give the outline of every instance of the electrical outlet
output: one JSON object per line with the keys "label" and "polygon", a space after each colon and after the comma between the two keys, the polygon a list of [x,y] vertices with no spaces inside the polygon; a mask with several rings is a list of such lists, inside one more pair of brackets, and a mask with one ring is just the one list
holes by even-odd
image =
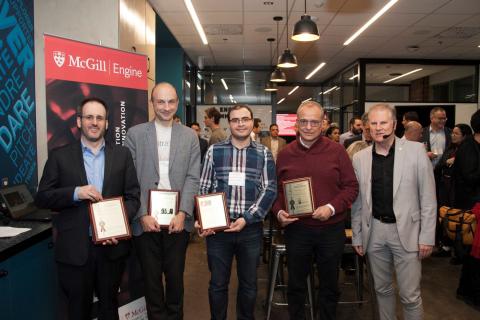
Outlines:
{"label": "electrical outlet", "polygon": [[7,186],[8,184],[8,178],[3,178],[2,181],[2,186]]}

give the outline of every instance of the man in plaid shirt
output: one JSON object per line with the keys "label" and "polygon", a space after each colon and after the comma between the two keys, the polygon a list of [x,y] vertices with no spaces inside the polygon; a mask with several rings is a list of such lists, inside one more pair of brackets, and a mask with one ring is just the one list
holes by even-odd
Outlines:
{"label": "man in plaid shirt", "polygon": [[[212,319],[226,319],[228,302],[228,286],[230,279],[232,262],[235,254],[237,265],[237,274],[239,282],[237,296],[237,319],[254,319],[254,305],[257,292],[257,271],[263,234],[263,226],[262,221],[276,197],[277,192],[276,179],[276,169],[272,154],[266,147],[251,140],[250,134],[253,127],[253,113],[249,107],[242,105],[235,105],[227,113],[231,137],[210,147],[205,156],[200,182],[199,195],[225,191],[228,210],[231,222],[229,229],[216,233],[211,230],[205,230],[200,236],[207,236],[207,252],[209,269],[211,273],[209,292],[209,300]],[[197,221],[196,227],[200,228]]]}

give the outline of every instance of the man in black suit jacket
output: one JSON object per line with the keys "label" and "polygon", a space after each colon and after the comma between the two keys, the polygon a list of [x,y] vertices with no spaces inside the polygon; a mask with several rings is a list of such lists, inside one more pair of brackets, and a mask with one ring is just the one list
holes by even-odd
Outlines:
{"label": "man in black suit jacket", "polygon": [[[431,110],[430,115],[431,125],[423,128],[423,134],[422,138],[420,142],[427,143],[428,148],[427,153],[432,162],[434,168],[440,158],[443,152],[447,147],[451,139],[452,132],[452,128],[444,127],[447,119],[446,112],[442,107],[436,107]],[[444,143],[438,143],[436,136],[440,133],[444,133]],[[432,143],[436,142],[435,143],[436,147],[440,149],[435,154],[432,149]]]}
{"label": "man in black suit jacket", "polygon": [[363,129],[362,134],[360,134],[352,138],[347,139],[344,141],[344,145],[345,149],[349,149],[347,148],[353,143],[357,141],[363,141],[370,145],[372,144],[372,137],[370,133],[370,125],[368,117],[368,112],[367,112],[362,115],[361,119],[363,127]]}
{"label": "man in black suit jacket", "polygon": [[123,196],[125,208],[129,221],[135,216],[140,206],[140,189],[131,153],[128,148],[110,144],[103,139],[108,125],[108,107],[101,99],[90,98],[83,101],[77,109],[77,125],[82,133],[79,141],[52,150],[46,163],[35,201],[38,208],[48,208],[59,212],[57,228],[56,251],[55,256],[59,282],[69,301],[68,307],[70,320],[81,319],[91,319],[94,291],[99,299],[98,319],[119,319],[118,310],[117,294],[130,250],[130,240],[117,240],[112,238],[101,245],[95,245],[92,240],[88,207],[88,201],[96,202],[106,198]]}
{"label": "man in black suit jacket", "polygon": [[202,165],[204,157],[204,156],[208,148],[208,141],[200,137],[200,127],[198,122],[193,122],[190,124],[190,128],[192,128],[196,133],[199,138],[199,142],[201,154],[201,158],[200,161]]}

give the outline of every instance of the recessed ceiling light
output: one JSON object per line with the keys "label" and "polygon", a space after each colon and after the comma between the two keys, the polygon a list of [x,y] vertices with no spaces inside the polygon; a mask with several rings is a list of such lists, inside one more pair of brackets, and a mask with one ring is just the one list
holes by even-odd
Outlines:
{"label": "recessed ceiling light", "polygon": [[328,90],[323,93],[324,95],[328,93],[337,88],[337,86],[334,86],[334,87]]}
{"label": "recessed ceiling light", "polygon": [[273,2],[265,2],[262,4],[267,5],[273,5]]}
{"label": "recessed ceiling light", "polygon": [[304,103],[308,101],[312,100],[312,98],[309,98],[301,102]]}
{"label": "recessed ceiling light", "polygon": [[407,46],[407,51],[411,52],[415,52],[419,50],[420,48],[417,46],[409,46],[408,48]]}
{"label": "recessed ceiling light", "polygon": [[282,103],[285,99],[286,98],[282,98],[281,100],[276,103],[278,104]]}
{"label": "recessed ceiling light", "polygon": [[224,79],[222,77],[221,82],[223,83],[225,90],[228,90],[228,87]]}
{"label": "recessed ceiling light", "polygon": [[350,38],[344,43],[344,45],[348,45],[350,43],[359,35],[366,29],[382,15],[391,7],[397,2],[399,1],[397,0],[392,0],[386,5],[372,18],[361,28]]}
{"label": "recessed ceiling light", "polygon": [[358,77],[358,75],[359,74],[355,75],[348,79],[351,80],[352,80]]}
{"label": "recessed ceiling light", "polygon": [[400,78],[408,75],[419,71],[424,69],[420,68],[415,70],[414,70],[404,74],[395,78],[385,81],[383,82],[385,83],[389,83],[387,82],[393,81]]}
{"label": "recessed ceiling light", "polygon": [[311,72],[305,79],[307,79],[307,80],[311,78],[315,73],[323,67],[326,63],[321,63],[318,67]]}
{"label": "recessed ceiling light", "polygon": [[203,28],[199,20],[191,0],[184,0],[184,2],[187,8],[197,30],[203,42],[203,44],[208,44]]}
{"label": "recessed ceiling light", "polygon": [[291,95],[293,92],[299,88],[299,86],[296,86],[295,88],[288,93],[288,95]]}
{"label": "recessed ceiling light", "polygon": [[426,35],[432,32],[429,30],[419,30],[412,33],[415,35]]}

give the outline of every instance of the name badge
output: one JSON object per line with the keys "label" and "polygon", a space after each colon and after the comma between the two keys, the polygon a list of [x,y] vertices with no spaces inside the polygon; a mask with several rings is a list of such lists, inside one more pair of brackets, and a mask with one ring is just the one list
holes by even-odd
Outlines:
{"label": "name badge", "polygon": [[246,178],[245,173],[241,172],[230,172],[229,175],[228,185],[233,186],[238,186],[245,187],[245,180]]}

